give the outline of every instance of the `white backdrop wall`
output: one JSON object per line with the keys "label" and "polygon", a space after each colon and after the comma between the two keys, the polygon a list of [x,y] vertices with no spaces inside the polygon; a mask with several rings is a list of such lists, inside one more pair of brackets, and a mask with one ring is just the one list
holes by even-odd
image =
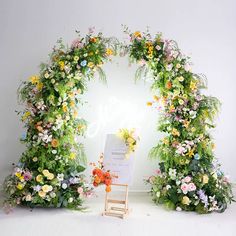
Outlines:
{"label": "white backdrop wall", "polygon": [[[194,63],[193,71],[203,73],[208,77],[208,84],[209,88],[206,93],[218,97],[222,102],[222,109],[217,122],[217,127],[213,132],[216,144],[216,155],[220,160],[226,173],[231,176],[232,181],[236,182],[236,158],[235,154],[236,126],[236,114],[235,110],[236,94],[235,70],[236,66],[235,54],[236,50],[236,0],[200,0],[196,1],[184,0],[168,0],[164,1],[154,0],[137,1],[93,0],[88,1],[72,0],[65,1],[61,0],[0,0],[0,69],[1,73],[0,100],[0,183],[8,173],[9,174],[12,162],[17,162],[24,148],[18,140],[23,132],[22,125],[14,111],[21,109],[17,103],[16,91],[21,81],[26,79],[31,75],[37,73],[39,63],[47,60],[47,56],[57,39],[62,37],[66,43],[70,43],[76,36],[75,29],[85,34],[89,26],[94,26],[108,36],[115,36],[122,40],[123,36],[121,24],[126,24],[133,30],[145,30],[148,25],[152,33],[162,31],[165,38],[175,39],[182,51],[191,56]],[[133,126],[138,129],[141,139],[136,155],[135,181],[132,190],[144,190],[148,188],[143,182],[143,178],[153,173],[156,167],[156,162],[152,162],[147,159],[148,152],[162,135],[155,131],[158,116],[158,112],[146,107],[146,103],[151,97],[148,83],[139,82],[136,86],[133,80],[136,66],[129,67],[127,59],[116,59],[116,63],[105,65],[108,83],[104,85],[96,81],[89,84],[89,89],[84,99],[89,102],[79,113],[90,122],[89,137],[84,141],[89,161],[96,161],[99,155],[103,150],[106,134],[114,132],[119,128],[125,126]]]}

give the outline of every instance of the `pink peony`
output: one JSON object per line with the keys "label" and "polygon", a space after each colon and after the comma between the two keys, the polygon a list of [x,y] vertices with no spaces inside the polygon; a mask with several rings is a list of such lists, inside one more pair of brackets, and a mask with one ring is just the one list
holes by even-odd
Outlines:
{"label": "pink peony", "polygon": [[190,176],[186,176],[182,181],[182,182],[189,183],[191,181],[191,177]]}
{"label": "pink peony", "polygon": [[191,191],[195,191],[196,189],[196,185],[194,183],[190,183],[189,185],[188,183],[188,190]]}
{"label": "pink peony", "polygon": [[188,190],[189,189],[187,184],[185,183],[184,182],[181,186],[181,189],[184,194],[187,194]]}

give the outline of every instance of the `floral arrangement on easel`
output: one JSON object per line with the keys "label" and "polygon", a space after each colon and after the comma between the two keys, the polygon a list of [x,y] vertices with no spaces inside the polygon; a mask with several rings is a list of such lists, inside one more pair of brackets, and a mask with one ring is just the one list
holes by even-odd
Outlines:
{"label": "floral arrangement on easel", "polygon": [[116,177],[115,176],[111,174],[109,170],[107,171],[104,170],[103,160],[104,158],[103,154],[101,154],[98,161],[98,165],[97,165],[94,163],[90,163],[90,165],[92,165],[94,169],[92,171],[92,179],[93,185],[94,187],[98,187],[100,185],[106,185],[105,191],[108,192],[112,191],[111,190],[112,178]]}
{"label": "floral arrangement on easel", "polygon": [[132,129],[130,130],[126,128],[123,128],[118,131],[117,136],[123,140],[127,147],[127,151],[125,155],[125,158],[129,158],[132,153],[135,152],[137,145],[138,139],[139,141],[139,136],[136,134],[135,129]]}

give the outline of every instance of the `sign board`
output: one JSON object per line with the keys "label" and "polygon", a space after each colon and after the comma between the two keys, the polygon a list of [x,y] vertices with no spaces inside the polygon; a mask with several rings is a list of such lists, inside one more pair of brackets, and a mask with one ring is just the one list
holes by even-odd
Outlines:
{"label": "sign board", "polygon": [[111,174],[115,174],[118,178],[114,178],[112,183],[115,184],[121,184],[130,185],[132,184],[134,168],[134,154],[130,154],[129,158],[125,158],[125,155],[127,151],[127,147],[123,141],[118,137],[114,134],[108,134],[106,140],[104,155],[104,158],[103,162],[105,170],[110,170]]}

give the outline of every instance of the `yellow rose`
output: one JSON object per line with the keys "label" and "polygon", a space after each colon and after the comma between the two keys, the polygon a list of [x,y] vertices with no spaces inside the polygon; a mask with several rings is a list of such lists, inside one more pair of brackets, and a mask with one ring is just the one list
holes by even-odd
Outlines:
{"label": "yellow rose", "polygon": [[18,183],[17,186],[18,189],[21,190],[25,187],[24,186],[22,183]]}
{"label": "yellow rose", "polygon": [[50,173],[47,175],[47,179],[50,180],[52,180],[54,178],[54,174]]}
{"label": "yellow rose", "polygon": [[37,175],[36,180],[38,182],[42,182],[43,180],[43,176],[41,175]]}
{"label": "yellow rose", "polygon": [[207,184],[209,180],[209,179],[208,175],[205,174],[202,176],[202,180],[203,184]]}
{"label": "yellow rose", "polygon": [[48,185],[43,185],[42,187],[42,191],[46,193],[52,191],[52,186]]}
{"label": "yellow rose", "polygon": [[182,199],[182,204],[187,205],[189,205],[191,201],[190,200],[187,196],[184,196]]}
{"label": "yellow rose", "polygon": [[39,191],[38,194],[41,198],[44,198],[46,195],[47,194],[43,191]]}
{"label": "yellow rose", "polygon": [[21,177],[21,173],[20,172],[16,172],[15,175],[16,177],[20,178]]}
{"label": "yellow rose", "polygon": [[42,171],[43,175],[47,177],[50,173],[47,169],[46,169]]}

